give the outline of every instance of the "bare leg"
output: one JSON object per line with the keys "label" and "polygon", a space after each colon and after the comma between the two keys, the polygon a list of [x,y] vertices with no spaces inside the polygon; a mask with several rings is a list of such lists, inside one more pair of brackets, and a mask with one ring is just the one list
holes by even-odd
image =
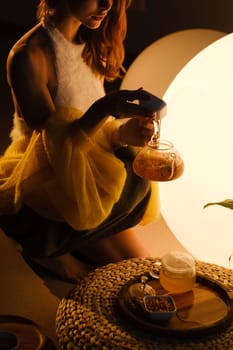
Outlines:
{"label": "bare leg", "polygon": [[59,279],[69,282],[75,283],[78,279],[83,277],[92,270],[95,268],[90,265],[84,263],[78,260],[70,254],[68,253],[57,257],[49,258],[36,258],[30,259],[43,267]]}
{"label": "bare leg", "polygon": [[133,229],[127,229],[107,238],[88,246],[88,250],[85,254],[85,256],[96,264],[103,265],[111,262],[115,262],[126,259],[130,258],[139,257],[147,257],[151,256],[150,252],[145,248]]}
{"label": "bare leg", "polygon": [[[80,253],[86,258],[93,263],[93,265],[89,265],[82,262],[69,253],[53,258],[33,258],[33,260],[61,279],[74,282],[85,275],[96,267],[130,258],[141,257],[148,257],[151,255],[148,251],[142,244],[133,229],[127,229],[109,237],[89,245],[85,251],[81,249]],[[78,247],[76,248],[77,254],[79,253]]]}

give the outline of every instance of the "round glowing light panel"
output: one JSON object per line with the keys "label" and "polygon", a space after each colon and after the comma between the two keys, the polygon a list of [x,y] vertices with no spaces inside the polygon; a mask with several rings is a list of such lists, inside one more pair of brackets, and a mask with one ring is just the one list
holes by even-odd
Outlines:
{"label": "round glowing light panel", "polygon": [[188,251],[198,259],[228,267],[233,248],[233,210],[215,205],[203,209],[204,205],[209,202],[221,201],[228,198],[233,198],[233,34],[228,34],[210,45],[197,54],[194,58],[185,65],[172,82],[164,95],[164,99],[167,103],[168,109],[167,115],[162,122],[161,137],[172,141],[184,160],[185,170],[182,177],[172,182],[160,183],[161,210],[164,217],[171,230]]}

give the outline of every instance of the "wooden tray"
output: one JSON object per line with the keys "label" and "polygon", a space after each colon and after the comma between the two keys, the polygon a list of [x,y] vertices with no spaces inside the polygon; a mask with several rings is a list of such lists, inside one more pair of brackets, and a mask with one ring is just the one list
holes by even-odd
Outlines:
{"label": "wooden tray", "polygon": [[[43,349],[46,341],[46,337],[42,332],[38,325],[37,325],[32,321],[26,318],[18,316],[12,315],[0,315],[0,328],[1,332],[7,332],[14,333],[18,337],[19,345],[19,349],[24,350],[39,350]],[[1,343],[0,348],[1,350]]]}
{"label": "wooden tray", "polygon": [[[175,300],[177,311],[175,315],[168,321],[164,322],[156,322],[149,319],[140,305],[132,301],[128,292],[130,286],[134,283],[140,282],[140,275],[123,286],[118,295],[118,304],[123,315],[141,328],[147,330],[156,335],[163,336],[192,337],[211,335],[224,330],[233,322],[233,300],[227,290],[223,286],[208,278],[198,275],[196,281],[193,291],[182,294],[172,295]],[[148,283],[155,289],[157,294],[164,294],[165,292],[162,288],[158,280],[153,279],[148,274],[142,274],[148,276]]]}

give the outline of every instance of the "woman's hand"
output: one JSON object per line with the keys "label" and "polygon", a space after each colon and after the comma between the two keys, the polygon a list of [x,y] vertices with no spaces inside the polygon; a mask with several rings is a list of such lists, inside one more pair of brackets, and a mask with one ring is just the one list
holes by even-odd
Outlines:
{"label": "woman's hand", "polygon": [[141,105],[141,102],[145,101],[149,101],[151,99],[151,95],[146,91],[141,88],[136,90],[119,90],[115,92],[110,93],[106,95],[95,103],[96,107],[104,113],[104,115],[111,115],[117,118],[126,118],[139,117],[137,116],[143,117],[147,117],[152,118],[154,114],[154,111],[146,107]]}
{"label": "woman's hand", "polygon": [[[125,127],[128,131],[127,139],[131,140],[130,144],[135,144],[138,136],[140,133],[140,145],[144,142],[145,138],[151,136],[152,124],[149,127],[148,121],[154,119],[156,109],[157,107],[157,111],[165,105],[164,101],[156,98],[156,102],[153,108],[147,106],[147,103],[146,102],[144,107],[143,102],[153,101],[153,95],[152,95],[141,88],[136,90],[119,90],[108,94],[96,101],[92,105],[82,117],[79,121],[79,125],[88,133],[93,132],[105,118],[111,115],[118,119],[130,118],[131,119],[137,119],[134,121],[128,122]],[[145,122],[141,120],[145,118]],[[133,132],[136,135],[133,137]]]}
{"label": "woman's hand", "polygon": [[135,118],[131,118],[125,123],[121,125],[118,131],[118,136],[120,139],[120,143],[125,144],[127,144],[133,146],[142,147],[149,142],[154,132],[154,127],[153,120],[150,118],[142,118],[139,117]]}

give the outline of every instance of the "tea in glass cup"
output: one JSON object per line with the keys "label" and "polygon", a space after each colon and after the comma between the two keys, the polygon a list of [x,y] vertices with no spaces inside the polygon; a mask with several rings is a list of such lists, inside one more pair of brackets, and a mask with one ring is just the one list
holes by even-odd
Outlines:
{"label": "tea in glass cup", "polygon": [[177,294],[181,293],[185,293],[192,290],[194,286],[196,279],[196,274],[195,259],[189,254],[185,252],[177,251],[172,251],[162,257],[161,263],[160,274],[160,284],[167,292]]}

